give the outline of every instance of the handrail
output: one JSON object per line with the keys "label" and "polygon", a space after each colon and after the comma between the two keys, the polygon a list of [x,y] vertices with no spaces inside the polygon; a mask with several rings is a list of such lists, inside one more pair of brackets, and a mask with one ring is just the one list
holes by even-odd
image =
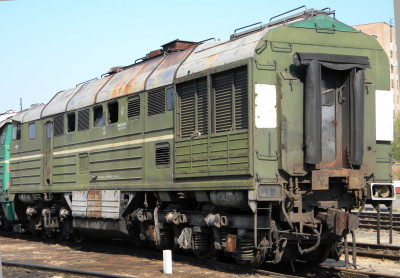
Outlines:
{"label": "handrail", "polygon": [[211,40],[214,40],[215,43],[216,40],[213,36],[212,38],[206,39],[199,42],[196,44],[201,44]]}
{"label": "handrail", "polygon": [[98,79],[97,77],[92,79],[91,79],[80,83],[75,86],[78,87],[80,85],[86,84]]}
{"label": "handrail", "polygon": [[273,19],[289,13],[297,10],[303,8],[305,8],[304,12],[308,11],[307,10],[307,9],[306,5],[302,5],[304,6],[301,6],[297,8],[291,10],[275,16],[270,18],[270,21],[269,22],[273,21],[271,20]]}
{"label": "handrail", "polygon": [[[245,34],[247,34],[253,32],[257,30],[263,29],[265,26],[262,22],[258,22],[253,24],[252,24],[242,27],[239,28],[234,30],[234,33],[231,35],[230,39],[232,40],[236,38]],[[250,27],[257,25],[260,24],[261,24],[258,28],[256,27],[250,29],[246,31],[241,32],[238,34],[237,35],[237,31]]]}

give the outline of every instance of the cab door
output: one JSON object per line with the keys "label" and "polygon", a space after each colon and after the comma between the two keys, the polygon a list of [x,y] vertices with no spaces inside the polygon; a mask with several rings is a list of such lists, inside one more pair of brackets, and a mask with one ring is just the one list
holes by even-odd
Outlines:
{"label": "cab door", "polygon": [[330,71],[326,73],[323,72],[321,79],[321,114],[322,116],[321,127],[322,145],[321,143],[322,154],[322,158],[318,168],[346,168],[346,148],[349,142],[349,135],[346,131],[348,126],[348,121],[345,119],[348,118],[349,103],[345,76],[348,72]]}
{"label": "cab door", "polygon": [[43,185],[46,186],[51,186],[52,184],[52,162],[53,134],[53,125],[52,121],[47,121],[44,125],[44,156],[43,160],[44,164],[44,168],[43,166],[44,172],[43,176],[44,178]]}

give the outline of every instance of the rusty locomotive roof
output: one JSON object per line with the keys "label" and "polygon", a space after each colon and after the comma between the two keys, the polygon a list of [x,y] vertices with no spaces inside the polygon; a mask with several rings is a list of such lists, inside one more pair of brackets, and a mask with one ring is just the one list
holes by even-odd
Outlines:
{"label": "rusty locomotive roof", "polygon": [[[248,58],[254,55],[254,49],[256,44],[267,31],[266,29],[250,35],[224,42],[210,42],[201,44],[185,41],[175,40],[162,46],[161,54],[156,55],[149,58],[144,57],[142,62],[123,68],[114,71],[110,71],[112,74],[100,79],[57,93],[46,105],[35,108],[34,111],[28,110],[16,115],[19,122],[27,122],[69,111],[80,109],[91,105],[123,96],[172,84],[175,78],[188,75],[220,65]],[[154,53],[158,54],[154,51],[148,54]]]}
{"label": "rusty locomotive roof", "polygon": [[[185,41],[177,39],[161,46],[163,48],[152,51],[142,58],[138,59],[143,61],[126,67],[116,67],[111,69],[105,77],[88,82],[71,89],[59,92],[53,97],[47,105],[35,109],[35,112],[29,112],[26,117],[17,114],[18,121],[25,122],[35,120],[39,117],[46,117],[68,111],[72,111],[105,101],[172,84],[180,78],[188,76],[216,67],[248,59],[254,56],[255,48],[257,44],[269,30],[288,23],[286,18],[284,22],[271,22],[266,25],[262,25],[252,30],[236,34],[227,41],[200,43]],[[303,16],[293,15],[292,23],[312,17],[319,12],[311,9],[302,13]]]}

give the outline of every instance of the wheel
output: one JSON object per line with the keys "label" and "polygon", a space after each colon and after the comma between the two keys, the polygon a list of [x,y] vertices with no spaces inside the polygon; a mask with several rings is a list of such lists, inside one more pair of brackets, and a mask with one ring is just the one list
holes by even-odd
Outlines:
{"label": "wheel", "polygon": [[203,259],[209,259],[215,257],[214,237],[210,234],[202,233],[194,233],[193,237],[194,239],[194,247],[193,252],[198,258]]}
{"label": "wheel", "polygon": [[80,231],[78,230],[74,230],[73,233],[73,238],[76,243],[80,243],[83,242],[84,238],[84,234]]}
{"label": "wheel", "polygon": [[324,262],[329,256],[331,252],[332,246],[333,245],[326,243],[328,244],[322,244],[314,251],[307,254],[301,255],[298,259],[306,262],[310,264],[311,265],[318,265]]}
{"label": "wheel", "polygon": [[237,242],[235,260],[238,264],[248,266],[254,267],[258,267],[264,262],[260,258],[261,253],[256,251],[254,248],[254,240],[251,238],[241,238],[237,240]]}

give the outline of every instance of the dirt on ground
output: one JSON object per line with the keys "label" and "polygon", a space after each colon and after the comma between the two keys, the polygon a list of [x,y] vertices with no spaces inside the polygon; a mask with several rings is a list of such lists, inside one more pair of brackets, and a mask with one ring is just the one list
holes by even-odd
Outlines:
{"label": "dirt on ground", "polygon": [[[39,239],[11,237],[0,236],[1,252],[3,261],[8,261],[77,269],[95,272],[101,272],[132,277],[151,277],[164,276],[163,269],[162,253],[144,254],[140,251],[133,249],[127,252],[105,247],[95,249],[79,245],[48,242],[43,242]],[[216,267],[201,265],[195,265],[189,262],[180,260],[173,260],[173,277],[183,278],[206,277],[261,277],[262,275],[251,273],[239,273]],[[357,266],[358,270],[395,275],[400,275],[400,263],[396,261],[357,257]],[[3,266],[3,277],[22,277],[27,278],[36,277],[45,278],[84,277],[82,276],[69,274]],[[363,242],[376,243],[376,231],[361,229],[356,232],[357,242]],[[322,265],[326,266],[345,267],[344,256],[338,261],[329,259]],[[385,244],[389,243],[388,231],[381,230],[381,243]],[[400,233],[393,231],[393,245],[400,245]],[[307,276],[294,265],[292,272],[287,274]],[[314,277],[320,276],[310,275]]]}
{"label": "dirt on ground", "polygon": [[[364,271],[381,273],[389,275],[400,275],[400,262],[391,260],[379,259],[368,258],[357,256],[357,269]],[[377,233],[375,230],[359,229],[356,233],[356,241],[362,243],[377,243]],[[344,254],[337,263],[335,260],[329,259],[322,265],[340,267],[345,267]],[[386,230],[381,230],[381,239],[380,244],[389,244],[389,232]],[[400,250],[400,233],[393,230],[393,245],[399,246],[399,252]],[[349,236],[349,240],[351,240],[351,236]],[[350,257],[350,263],[351,261],[351,255]]]}

